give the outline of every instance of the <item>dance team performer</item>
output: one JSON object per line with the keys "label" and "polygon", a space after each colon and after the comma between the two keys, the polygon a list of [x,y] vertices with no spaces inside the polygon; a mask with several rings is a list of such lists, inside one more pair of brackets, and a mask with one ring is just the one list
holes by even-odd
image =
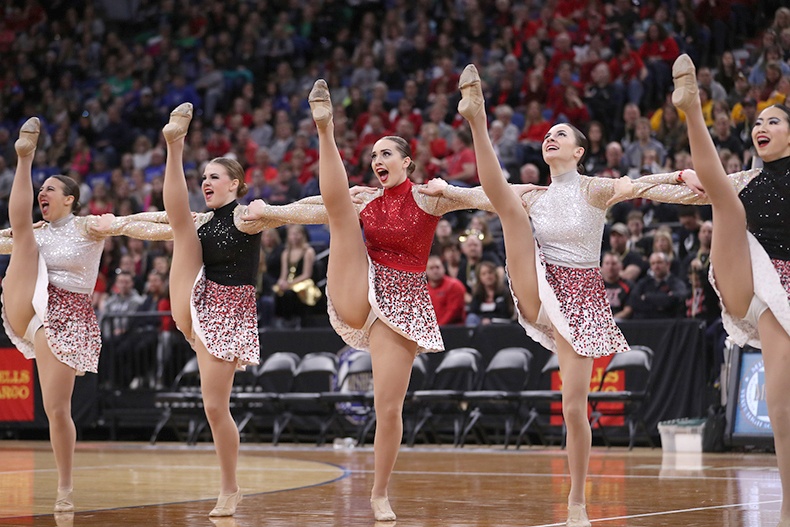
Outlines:
{"label": "dance team performer", "polygon": [[[230,412],[229,402],[235,369],[259,363],[260,350],[257,323],[255,292],[261,231],[288,223],[326,223],[328,215],[319,198],[307,198],[298,203],[271,207],[257,199],[248,206],[239,205],[237,200],[247,191],[242,166],[232,158],[214,158],[204,169],[202,188],[206,204],[212,211],[204,215],[198,215],[195,223],[189,209],[188,196],[182,160],[186,135],[193,111],[191,103],[184,103],[171,112],[170,122],[162,129],[168,148],[164,185],[164,203],[174,242],[170,281],[172,314],[177,326],[195,350],[198,360],[204,409],[211,429],[220,466],[221,486],[217,503],[210,517],[232,516],[243,497],[236,478],[239,444],[238,430]],[[346,195],[350,201],[354,192],[346,189]]]}
{"label": "dance team performer", "polygon": [[38,195],[38,201],[45,223],[34,230],[31,215],[33,196],[31,172],[40,130],[39,118],[31,118],[23,124],[15,145],[18,161],[9,201],[9,218],[11,226],[0,238],[0,246],[12,255],[3,281],[2,318],[6,333],[11,341],[26,358],[35,358],[45,412],[49,422],[50,439],[58,472],[58,486],[54,512],[73,512],[73,460],[76,441],[76,429],[71,413],[71,400],[76,376],[89,372],[96,373],[101,349],[100,329],[91,303],[91,297],[96,281],[105,238],[116,234],[150,240],[161,240],[169,237],[169,227],[152,221],[153,215],[146,213],[117,218],[110,214],[99,216],[74,216],[80,209],[78,183],[66,176],[53,176],[45,180]]}
{"label": "dance team performer", "polygon": [[[628,350],[627,342],[615,323],[607,300],[599,266],[601,245],[607,207],[616,199],[615,179],[581,176],[577,170],[588,142],[582,133],[569,124],[555,124],[545,136],[542,145],[543,158],[550,168],[552,183],[544,191],[528,193],[523,200],[517,199],[505,179],[489,137],[480,78],[474,65],[468,65],[458,80],[462,97],[457,110],[469,123],[473,137],[478,173],[483,188],[500,217],[502,224],[510,283],[520,322],[530,337],[558,354],[562,379],[562,404],[567,433],[567,447],[571,486],[568,498],[568,517],[566,525],[570,527],[589,527],[584,490],[591,445],[591,431],[587,415],[587,399],[594,358]],[[681,193],[679,172],[641,177],[620,199],[642,196],[662,201],[672,201],[673,195]]]}
{"label": "dance team performer", "polygon": [[714,233],[712,242],[710,277],[723,304],[722,319],[729,335],[739,347],[749,344],[762,350],[765,372],[767,406],[773,432],[778,466],[782,487],[782,503],[778,527],[790,527],[790,401],[783,389],[790,375],[790,107],[778,104],[765,108],[756,120],[750,135],[758,155],[764,162],[763,168],[726,175],[703,118],[693,62],[684,53],[673,64],[674,91],[671,102],[686,114],[691,154],[697,174],[688,179],[689,186],[700,185],[706,197],[697,202],[712,204]]}
{"label": "dance team performer", "polygon": [[413,362],[417,353],[443,350],[443,342],[428,292],[425,270],[436,226],[442,215],[453,210],[476,208],[492,210],[482,190],[451,187],[441,180],[433,180],[424,186],[413,185],[408,177],[415,168],[407,141],[397,136],[386,136],[374,143],[371,155],[371,166],[382,187],[372,194],[362,194],[363,206],[355,208],[349,197],[347,178],[334,136],[333,111],[329,91],[324,80],[317,80],[309,96],[309,102],[319,137],[319,177],[321,192],[328,216],[331,235],[327,279],[330,321],[337,332],[351,347],[371,350],[373,365],[374,402],[377,422],[374,444],[374,479],[370,502],[376,521],[391,521],[397,519],[388,501],[388,486],[402,438],[402,408]]}

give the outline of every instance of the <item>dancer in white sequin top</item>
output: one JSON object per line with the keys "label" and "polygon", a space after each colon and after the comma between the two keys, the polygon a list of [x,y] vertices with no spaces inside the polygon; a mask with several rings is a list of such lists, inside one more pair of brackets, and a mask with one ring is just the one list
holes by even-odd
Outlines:
{"label": "dancer in white sequin top", "polygon": [[[475,66],[468,65],[459,81],[462,97],[457,110],[469,121],[473,137],[479,178],[484,189],[502,222],[510,283],[520,322],[530,337],[557,353],[562,374],[563,415],[567,430],[567,447],[571,486],[568,498],[568,519],[566,525],[570,527],[589,527],[584,489],[591,445],[591,431],[587,416],[587,399],[594,358],[628,350],[628,346],[613,318],[600,272],[600,243],[604,229],[606,209],[615,196],[615,180],[580,175],[576,169],[585,152],[586,139],[581,132],[566,123],[553,126],[545,136],[542,146],[543,157],[551,170],[552,184],[543,191],[530,193],[524,203],[515,198],[504,177],[489,137],[481,83]],[[622,200],[638,195],[665,200],[671,197],[678,182],[678,173],[641,177]]]}
{"label": "dancer in white sequin top", "polygon": [[2,237],[4,247],[10,246],[11,259],[3,281],[2,318],[8,337],[27,358],[35,358],[45,411],[49,421],[50,438],[58,470],[58,492],[55,505],[55,512],[72,512],[72,469],[76,435],[71,413],[71,399],[76,375],[97,371],[101,342],[99,327],[91,303],[91,296],[96,280],[105,236],[125,235],[147,239],[162,239],[169,236],[166,226],[152,222],[146,214],[117,218],[111,215],[75,217],[73,213],[79,209],[79,186],[67,176],[52,176],[44,182],[37,198],[46,224],[34,230],[31,217],[33,198],[31,172],[40,126],[38,118],[32,118],[22,126],[16,146],[18,162],[9,202],[9,216],[13,238]]}

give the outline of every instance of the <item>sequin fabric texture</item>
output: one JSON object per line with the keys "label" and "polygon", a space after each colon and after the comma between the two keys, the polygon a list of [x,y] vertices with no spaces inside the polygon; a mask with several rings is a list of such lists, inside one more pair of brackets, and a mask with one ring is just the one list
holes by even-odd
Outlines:
{"label": "sequin fabric texture", "polygon": [[192,323],[198,325],[195,329],[209,352],[214,356],[225,361],[238,361],[237,366],[242,369],[249,364],[258,365],[260,356],[260,349],[255,298],[255,288],[249,285],[241,286],[229,286],[218,284],[201,275],[193,288],[192,303],[197,320]]}
{"label": "sequin fabric texture", "polygon": [[71,292],[48,284],[48,295],[47,314],[44,323],[44,329],[51,351],[60,361],[81,373],[86,372],[97,373],[101,347],[101,336],[97,319],[88,294]]}
{"label": "sequin fabric texture", "polygon": [[233,201],[216,210],[210,220],[199,227],[198,232],[201,243],[206,276],[208,280],[225,285],[255,285],[260,253],[259,249],[261,234],[249,234],[241,231],[236,227],[234,209],[239,205]]}
{"label": "sequin fabric texture", "polygon": [[[369,285],[373,298],[369,298],[373,309],[380,319],[398,333],[418,344],[418,353],[441,351],[445,348],[427,288],[427,280],[424,273],[415,273],[391,268],[374,262],[370,262]],[[351,328],[340,319],[330,301],[329,310],[330,320],[334,328],[344,341],[355,349],[370,350],[369,330]]]}
{"label": "sequin fabric texture", "polygon": [[767,162],[759,176],[751,180],[739,194],[746,213],[748,228],[772,259],[790,260],[790,156],[771,162]]}
{"label": "sequin fabric texture", "polygon": [[773,259],[772,262],[779,276],[782,285],[787,295],[788,301],[790,304],[790,260],[785,260]]}
{"label": "sequin fabric texture", "polygon": [[604,283],[599,268],[580,269],[546,264],[546,279],[557,296],[562,314],[569,323],[572,341],[570,343],[578,354],[589,357],[599,357],[628,350],[628,345],[621,331],[615,324],[610,307],[605,295]]}
{"label": "sequin fabric texture", "polygon": [[87,218],[76,218],[71,214],[64,218],[48,224],[41,228],[34,231],[39,250],[47,265],[49,282],[57,287],[77,292],[92,293],[97,280],[99,264],[104,245],[102,240],[87,237],[85,225]]}

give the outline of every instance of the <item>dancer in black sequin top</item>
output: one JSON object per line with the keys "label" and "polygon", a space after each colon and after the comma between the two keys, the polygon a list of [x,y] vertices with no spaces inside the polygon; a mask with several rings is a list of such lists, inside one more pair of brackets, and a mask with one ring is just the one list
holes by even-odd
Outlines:
{"label": "dancer in black sequin top", "polygon": [[723,305],[723,320],[730,337],[739,345],[749,344],[761,348],[765,365],[765,393],[769,417],[773,428],[778,466],[783,488],[779,527],[790,527],[790,401],[784,391],[784,385],[790,377],[790,171],[790,109],[782,105],[772,105],[761,112],[752,130],[752,140],[758,154],[766,164],[762,169],[736,174],[727,178],[704,121],[699,100],[694,65],[687,55],[680,55],[673,68],[675,87],[672,102],[686,113],[691,152],[698,179],[686,181],[688,186],[700,186],[712,205],[714,230],[711,251],[711,274]]}

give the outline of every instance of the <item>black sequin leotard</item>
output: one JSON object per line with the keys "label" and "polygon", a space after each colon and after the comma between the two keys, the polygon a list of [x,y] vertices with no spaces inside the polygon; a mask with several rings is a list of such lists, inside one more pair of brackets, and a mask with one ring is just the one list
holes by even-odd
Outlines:
{"label": "black sequin leotard", "polygon": [[234,222],[234,210],[239,204],[234,200],[228,204],[215,210],[212,218],[198,229],[198,233],[202,247],[206,278],[211,281],[225,286],[255,285],[259,261],[261,233],[253,234],[244,233],[237,228]]}
{"label": "black sequin leotard", "polygon": [[790,260],[790,157],[785,157],[774,161],[766,162],[759,176],[751,180],[739,194],[741,200],[745,208],[748,228],[772,259]]}

